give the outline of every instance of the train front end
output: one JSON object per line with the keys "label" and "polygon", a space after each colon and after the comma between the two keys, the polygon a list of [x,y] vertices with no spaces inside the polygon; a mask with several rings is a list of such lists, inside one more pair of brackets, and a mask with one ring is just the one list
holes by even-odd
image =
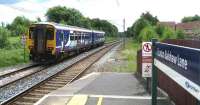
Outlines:
{"label": "train front end", "polygon": [[29,31],[27,43],[30,54],[30,60],[32,60],[34,62],[43,62],[53,60],[55,57],[55,42],[56,44],[55,37],[55,29],[53,25],[45,24],[32,24],[29,29]]}

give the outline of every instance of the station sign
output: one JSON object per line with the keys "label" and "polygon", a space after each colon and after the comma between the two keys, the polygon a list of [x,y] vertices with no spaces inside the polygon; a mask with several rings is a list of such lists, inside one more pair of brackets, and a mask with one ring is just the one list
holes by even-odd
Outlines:
{"label": "station sign", "polygon": [[152,77],[152,43],[150,42],[143,42],[142,45],[142,77]]}
{"label": "station sign", "polygon": [[187,47],[169,44],[163,43],[156,43],[155,46],[155,50],[156,48],[155,54],[154,65],[167,75],[182,87],[199,100],[200,100],[200,49],[198,49]]}
{"label": "station sign", "polygon": [[26,44],[26,37],[27,36],[23,35],[21,37],[21,44],[24,45]]}

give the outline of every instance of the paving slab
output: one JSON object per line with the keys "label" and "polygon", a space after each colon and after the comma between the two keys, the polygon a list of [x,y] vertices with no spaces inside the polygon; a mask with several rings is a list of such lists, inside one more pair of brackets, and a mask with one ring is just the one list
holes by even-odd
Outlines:
{"label": "paving slab", "polygon": [[[150,105],[151,103],[151,97],[149,93],[148,93],[135,75],[130,73],[122,73],[104,72],[102,73],[98,72],[94,72],[78,80],[77,80],[71,84],[65,86],[45,96],[36,103],[35,105],[69,105],[66,103],[72,103],[74,102],[70,102],[73,97],[77,97],[77,95],[80,95],[88,98],[85,104],[82,105]],[[171,105],[167,97],[159,97],[158,100],[158,105]],[[77,98],[76,101],[80,101],[83,99],[81,98]]]}

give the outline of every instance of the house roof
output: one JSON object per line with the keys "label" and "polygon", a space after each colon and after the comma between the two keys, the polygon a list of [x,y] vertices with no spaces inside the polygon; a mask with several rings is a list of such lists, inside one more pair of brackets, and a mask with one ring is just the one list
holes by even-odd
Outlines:
{"label": "house roof", "polygon": [[191,22],[183,23],[178,23],[176,26],[177,29],[190,30],[191,30],[195,29],[200,28],[200,21],[195,21]]}

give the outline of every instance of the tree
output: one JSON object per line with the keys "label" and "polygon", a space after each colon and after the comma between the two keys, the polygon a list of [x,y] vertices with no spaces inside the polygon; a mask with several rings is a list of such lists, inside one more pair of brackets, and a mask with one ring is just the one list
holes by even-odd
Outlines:
{"label": "tree", "polygon": [[153,38],[158,38],[158,37],[157,33],[156,33],[154,28],[151,26],[147,26],[143,28],[140,33],[138,37],[138,41],[140,42],[145,41],[149,41]]}
{"label": "tree", "polygon": [[138,37],[140,33],[143,28],[149,26],[150,25],[149,21],[145,20],[147,19],[141,18],[137,20],[134,24],[132,28],[133,28],[133,34],[136,39],[138,39]]}
{"label": "tree", "polygon": [[8,46],[9,42],[8,40],[8,36],[10,36],[11,32],[5,28],[4,27],[0,27],[0,48],[6,48],[4,47]]}
{"label": "tree", "polygon": [[106,36],[113,36],[111,37],[116,36],[117,36],[118,32],[118,31],[117,27],[112,24],[106,20],[101,20],[97,18],[96,19],[92,19],[91,21],[91,25],[93,29],[100,30],[104,31]]}
{"label": "tree", "polygon": [[185,17],[180,21],[183,23],[195,21],[200,21],[200,16],[196,15],[195,16],[191,16]]}
{"label": "tree", "polygon": [[10,25],[7,25],[7,27],[10,31],[11,29],[12,35],[12,36],[21,35],[25,33],[27,33],[28,29],[29,25],[30,27],[31,22],[32,21],[30,21],[26,18],[23,16],[17,16],[14,20]]}
{"label": "tree", "polygon": [[154,17],[148,12],[144,13],[142,13],[142,15],[140,17],[147,20],[151,25],[156,25],[158,21],[157,17],[156,16]]}
{"label": "tree", "polygon": [[116,26],[115,26],[109,22],[105,20],[95,19],[90,19],[86,17],[85,17],[77,10],[72,8],[68,8],[59,6],[55,6],[57,7],[50,8],[47,12],[46,14],[47,18],[48,21],[52,21],[58,23],[66,24],[75,26],[84,27],[84,28],[100,30],[105,31],[107,37],[108,36],[114,36],[118,34],[118,30]]}
{"label": "tree", "polygon": [[51,8],[47,11],[46,16],[47,16],[47,20],[50,21],[58,23],[64,22],[69,25],[79,26],[83,26],[83,28],[85,24],[83,25],[82,22],[85,22],[85,19],[83,15],[77,10],[72,8],[68,8],[60,6],[56,6],[56,7]]}

